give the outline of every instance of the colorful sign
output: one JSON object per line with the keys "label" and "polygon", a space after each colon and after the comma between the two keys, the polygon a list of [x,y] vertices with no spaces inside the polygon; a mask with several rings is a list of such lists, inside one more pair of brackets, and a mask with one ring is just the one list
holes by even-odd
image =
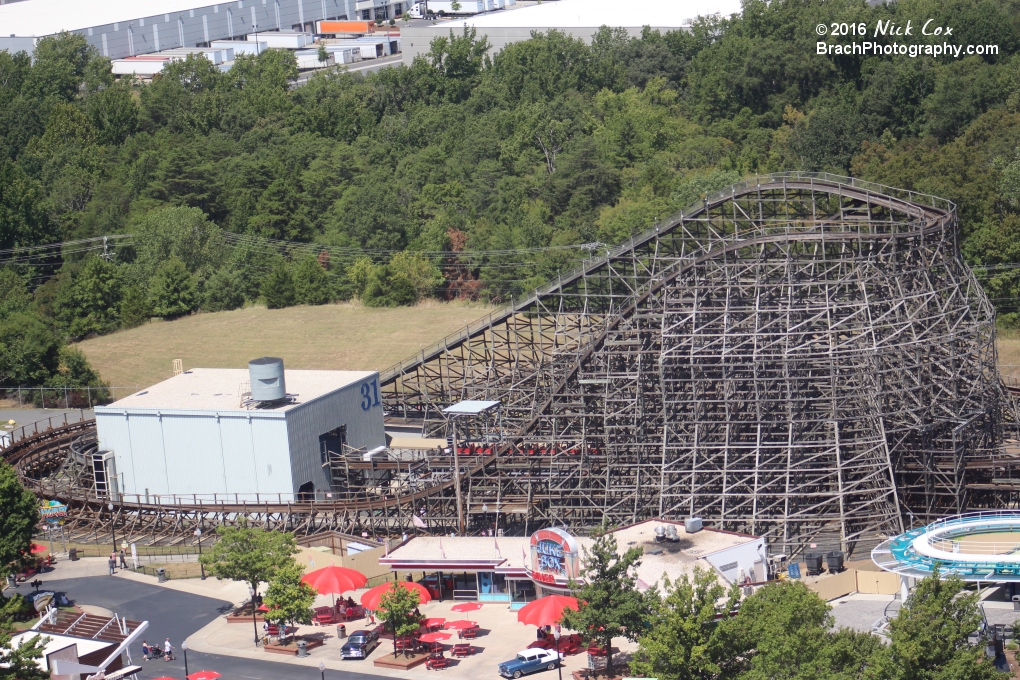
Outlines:
{"label": "colorful sign", "polygon": [[40,514],[43,519],[49,522],[54,523],[61,519],[66,517],[68,513],[68,506],[58,501],[50,501],[40,508]]}
{"label": "colorful sign", "polygon": [[541,530],[532,535],[530,542],[531,552],[529,575],[534,581],[550,585],[565,586],[572,580],[576,580],[579,574],[578,549],[576,539],[563,529],[554,528]]}

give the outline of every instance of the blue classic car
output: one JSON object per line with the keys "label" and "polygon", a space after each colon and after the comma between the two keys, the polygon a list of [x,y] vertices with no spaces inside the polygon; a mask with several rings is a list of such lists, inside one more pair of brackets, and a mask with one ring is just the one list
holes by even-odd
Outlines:
{"label": "blue classic car", "polygon": [[499,664],[499,673],[502,677],[518,679],[523,675],[543,669],[553,670],[564,656],[555,650],[548,650],[537,648],[528,648],[517,654],[516,658]]}

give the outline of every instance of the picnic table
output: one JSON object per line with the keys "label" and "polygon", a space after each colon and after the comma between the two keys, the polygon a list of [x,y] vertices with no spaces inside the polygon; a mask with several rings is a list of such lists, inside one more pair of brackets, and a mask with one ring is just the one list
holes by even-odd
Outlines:
{"label": "picnic table", "polygon": [[442,652],[433,652],[426,661],[426,669],[428,670],[444,668],[448,667],[448,661]]}
{"label": "picnic table", "polygon": [[452,655],[456,657],[461,657],[468,656],[474,654],[475,649],[472,645],[466,644],[455,644],[452,651]]}

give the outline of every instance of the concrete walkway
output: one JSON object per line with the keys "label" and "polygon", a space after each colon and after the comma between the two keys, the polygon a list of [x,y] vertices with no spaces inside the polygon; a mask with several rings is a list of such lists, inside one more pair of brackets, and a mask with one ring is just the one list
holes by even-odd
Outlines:
{"label": "concrete walkway", "polygon": [[[228,624],[223,614],[195,622],[195,627],[184,633],[176,626],[167,632],[178,637],[172,639],[179,650],[180,637],[185,635],[191,654],[197,657],[207,654],[212,658],[232,657],[238,660],[238,666],[246,666],[255,661],[270,662],[274,668],[284,668],[288,665],[308,667],[308,671],[295,671],[294,677],[305,677],[317,670],[321,661],[327,669],[341,672],[343,676],[358,674],[393,677],[427,677],[424,666],[404,672],[375,667],[371,661],[393,652],[392,641],[385,638],[365,661],[344,661],[340,659],[340,650],[345,640],[338,639],[336,627],[299,626],[299,633],[326,633],[325,645],[313,650],[304,658],[268,653],[255,646],[252,622]],[[450,611],[456,602],[430,602],[420,608],[423,615],[448,620],[467,619],[479,622],[481,633],[476,640],[469,641],[476,649],[475,655],[460,659],[452,659],[446,674],[466,680],[476,680],[480,677],[497,677],[496,668],[499,663],[512,658],[536,639],[536,628],[518,623],[516,612],[511,612],[506,604],[488,603],[474,612],[462,613]],[[212,578],[170,580],[161,584],[153,577],[118,568],[114,578],[109,578],[106,558],[83,558],[73,563],[65,558],[57,561],[52,570],[41,575],[44,589],[66,583],[87,583],[96,577],[96,584],[123,580],[154,588],[182,593],[184,597],[198,596],[213,602],[240,604],[250,598],[246,584]],[[89,602],[89,588],[76,587],[72,595],[79,605],[111,607],[108,595]],[[587,655],[582,653],[564,659],[563,676],[587,666]],[[613,648],[619,663],[623,664],[636,646],[619,638]],[[153,639],[161,639],[163,627],[155,615],[150,615]],[[376,628],[364,620],[345,623],[348,634],[361,628]],[[318,596],[316,606],[331,604],[332,596]],[[448,631],[451,635],[446,647],[458,641],[456,631]],[[364,590],[346,594],[358,601]],[[538,676],[550,680],[557,676],[546,673]],[[224,613],[228,608],[224,605],[218,608]],[[28,591],[23,583],[20,591]],[[125,591],[133,590],[125,584]]]}

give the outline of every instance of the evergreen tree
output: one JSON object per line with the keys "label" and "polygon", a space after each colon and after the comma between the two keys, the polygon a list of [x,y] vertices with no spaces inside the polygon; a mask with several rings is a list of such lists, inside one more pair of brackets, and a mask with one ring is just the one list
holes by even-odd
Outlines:
{"label": "evergreen tree", "polygon": [[295,293],[294,282],[289,270],[285,263],[281,261],[267,276],[262,286],[261,293],[266,303],[268,309],[275,309],[284,308],[295,304]]}
{"label": "evergreen tree", "polygon": [[92,256],[87,259],[73,280],[72,285],[64,289],[58,303],[62,320],[66,325],[72,338],[81,338],[110,331],[119,324],[119,307],[122,295],[122,285],[117,267],[112,263],[99,257]]}
{"label": "evergreen tree", "polygon": [[171,319],[190,313],[196,308],[197,298],[194,279],[180,259],[172,257],[159,268],[153,280],[151,298],[152,313],[158,317]]}
{"label": "evergreen tree", "polygon": [[216,312],[236,309],[244,305],[245,298],[240,277],[232,268],[225,267],[216,271],[205,283],[204,298],[202,307],[205,311]]}
{"label": "evergreen tree", "polygon": [[332,291],[332,279],[314,257],[308,257],[300,262],[295,268],[293,277],[295,294],[295,299],[298,304],[317,305],[327,304],[335,298]]}
{"label": "evergreen tree", "polygon": [[149,321],[153,315],[151,302],[148,296],[140,286],[131,286],[126,289],[121,303],[120,318],[123,327],[130,328],[140,325]]}

